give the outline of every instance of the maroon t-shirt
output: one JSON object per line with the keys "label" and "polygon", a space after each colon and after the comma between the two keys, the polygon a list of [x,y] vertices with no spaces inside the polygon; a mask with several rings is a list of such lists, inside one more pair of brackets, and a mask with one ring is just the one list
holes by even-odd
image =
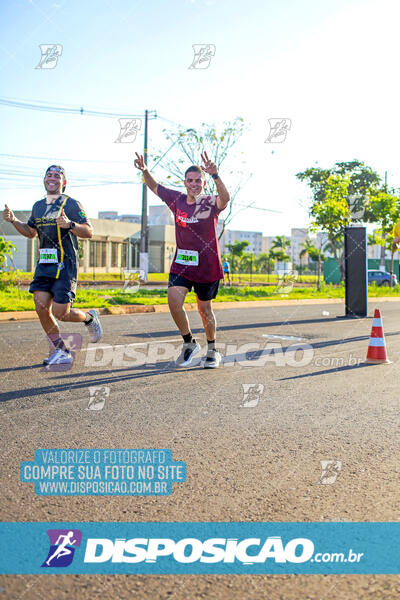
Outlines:
{"label": "maroon t-shirt", "polygon": [[206,283],[216,281],[223,278],[220,250],[216,230],[218,218],[220,211],[216,204],[216,196],[204,195],[198,196],[195,203],[187,204],[187,194],[166,188],[158,183],[157,194],[168,206],[174,214],[177,249],[169,272],[181,275],[191,281],[199,283]]}

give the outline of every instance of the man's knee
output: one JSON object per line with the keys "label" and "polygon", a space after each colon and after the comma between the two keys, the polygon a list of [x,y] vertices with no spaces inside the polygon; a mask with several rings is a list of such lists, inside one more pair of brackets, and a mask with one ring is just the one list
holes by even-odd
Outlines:
{"label": "man's knee", "polygon": [[185,312],[184,304],[182,301],[175,299],[176,298],[172,299],[168,298],[168,304],[171,311],[172,312],[177,313],[181,312]]}
{"label": "man's knee", "polygon": [[169,288],[168,293],[168,304],[170,309],[175,312],[181,312],[179,311],[185,312],[184,304],[186,295],[188,290],[186,288],[180,289],[176,288]]}
{"label": "man's knee", "polygon": [[53,308],[52,311],[55,318],[60,321],[65,321],[68,316],[70,311],[69,309],[69,305],[57,305],[53,304]]}
{"label": "man's knee", "polygon": [[202,318],[209,320],[214,318],[214,313],[213,313],[211,301],[209,302],[204,302],[198,301],[198,310]]}
{"label": "man's knee", "polygon": [[51,306],[51,301],[44,300],[38,297],[34,297],[35,307],[37,314],[50,314]]}

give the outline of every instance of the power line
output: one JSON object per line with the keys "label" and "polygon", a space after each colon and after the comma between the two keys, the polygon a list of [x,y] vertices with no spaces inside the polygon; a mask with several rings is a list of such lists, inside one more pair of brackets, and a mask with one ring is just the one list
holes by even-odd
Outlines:
{"label": "power line", "polygon": [[[59,157],[56,159],[60,161],[77,162],[88,162],[111,163],[125,164],[128,162],[132,162],[132,160],[127,161],[121,160],[92,159],[79,159],[63,157]],[[37,160],[46,160],[51,161],[55,160],[54,157],[23,155],[0,153],[0,157],[11,158],[19,158]]]}
{"label": "power line", "polygon": [[144,118],[144,114],[133,114],[131,113],[127,114],[93,110],[82,107],[77,108],[77,107],[53,105],[48,104],[35,101],[25,101],[13,100],[5,98],[0,98],[0,104],[16,108],[49,112],[55,112],[65,114],[78,114],[92,116],[112,118]]}

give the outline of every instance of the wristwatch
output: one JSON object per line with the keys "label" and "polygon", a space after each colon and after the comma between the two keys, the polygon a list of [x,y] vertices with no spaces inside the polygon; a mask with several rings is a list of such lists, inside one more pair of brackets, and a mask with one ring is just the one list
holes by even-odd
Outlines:
{"label": "wristwatch", "polygon": [[219,175],[217,174],[212,174],[212,178],[215,180],[217,180],[219,177]]}
{"label": "wristwatch", "polygon": [[71,220],[69,229],[71,230],[75,228],[76,224],[76,223],[72,221]]}

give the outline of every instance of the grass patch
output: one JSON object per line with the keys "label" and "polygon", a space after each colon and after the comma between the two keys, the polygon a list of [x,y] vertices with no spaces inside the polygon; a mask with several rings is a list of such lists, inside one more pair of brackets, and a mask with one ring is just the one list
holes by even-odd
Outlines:
{"label": "grass patch", "polygon": [[[251,287],[247,286],[239,287],[229,287],[221,286],[215,302],[231,301],[235,302],[263,300],[279,300],[283,299],[290,300],[320,298],[344,298],[345,294],[344,285],[335,286],[331,285],[322,285],[320,292],[314,287],[295,288],[288,294],[275,293],[275,287]],[[135,293],[126,293],[118,289],[94,290],[83,288],[78,288],[77,295],[74,305],[77,308],[97,308],[128,304],[149,305],[167,304],[167,289],[148,290],[142,287]],[[26,291],[21,291],[17,286],[11,286],[5,290],[0,291],[0,312],[34,310],[33,295]],[[400,285],[392,288],[371,285],[368,290],[369,298],[380,297],[393,297],[400,296]],[[196,295],[192,292],[186,296],[187,303],[196,303]]]}
{"label": "grass patch", "polygon": [[[253,275],[242,273],[244,274],[231,274],[231,282],[238,283],[240,278],[240,283],[250,283],[250,279],[254,285],[254,283],[270,283],[278,281],[278,275],[274,274],[269,275],[265,274],[251,274]],[[95,272],[95,277],[93,277],[93,270],[86,273],[79,272],[79,279],[83,281],[124,281],[124,275],[119,273],[101,273]],[[148,273],[148,282],[161,281],[166,282],[168,281],[169,273]],[[300,283],[316,283],[318,277],[314,275],[299,275],[297,281]],[[21,279],[31,281],[33,278],[33,272],[21,272]]]}

